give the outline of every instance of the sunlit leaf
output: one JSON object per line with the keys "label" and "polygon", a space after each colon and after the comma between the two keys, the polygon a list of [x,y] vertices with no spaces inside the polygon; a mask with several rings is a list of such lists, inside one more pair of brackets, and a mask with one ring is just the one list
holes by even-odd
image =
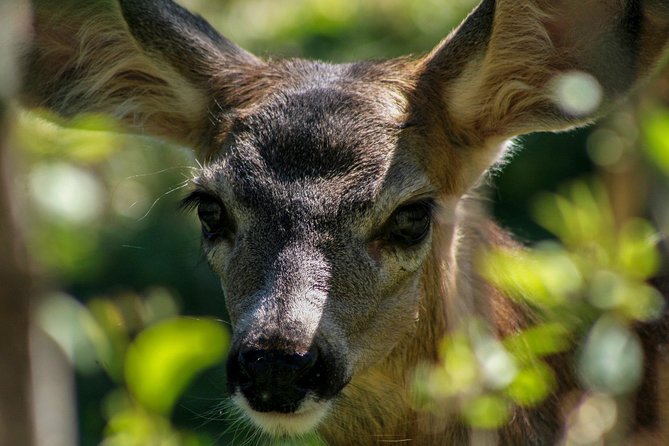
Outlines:
{"label": "sunlit leaf", "polygon": [[160,413],[169,413],[174,403],[191,380],[196,374],[222,360],[228,346],[228,336],[222,325],[214,320],[179,317],[160,322],[140,333],[127,352],[125,374],[128,387],[134,396],[143,406]]}
{"label": "sunlit leaf", "polygon": [[625,299],[625,290],[627,284],[624,278],[613,272],[608,270],[601,270],[593,273],[591,279],[590,288],[588,292],[588,299],[594,306],[602,310],[611,310],[616,308],[623,304]]}

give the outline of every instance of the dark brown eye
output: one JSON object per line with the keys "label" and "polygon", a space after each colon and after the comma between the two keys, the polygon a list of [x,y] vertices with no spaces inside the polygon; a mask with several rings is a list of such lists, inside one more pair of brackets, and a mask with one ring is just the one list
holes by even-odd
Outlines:
{"label": "dark brown eye", "polygon": [[202,198],[197,208],[197,213],[201,223],[203,235],[208,238],[212,238],[220,233],[224,230],[224,223],[223,218],[224,212],[222,206],[217,200],[210,198]]}
{"label": "dark brown eye", "polygon": [[391,217],[387,230],[387,236],[390,242],[403,244],[408,246],[417,244],[423,240],[427,235],[429,231],[431,223],[433,205],[431,201],[422,201],[403,206],[397,209]]}
{"label": "dark brown eye", "polygon": [[233,233],[235,229],[234,224],[226,212],[222,204],[217,198],[202,192],[196,191],[185,199],[181,204],[181,208],[196,208],[198,217],[200,221],[203,235],[208,240],[212,240],[218,237],[223,237],[228,236]]}

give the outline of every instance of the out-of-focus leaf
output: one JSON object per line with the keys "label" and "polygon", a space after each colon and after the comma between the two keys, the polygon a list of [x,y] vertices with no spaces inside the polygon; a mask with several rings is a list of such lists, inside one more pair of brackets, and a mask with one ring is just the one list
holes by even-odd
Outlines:
{"label": "out-of-focus leaf", "polygon": [[580,376],[583,381],[590,389],[616,395],[626,394],[635,389],[641,379],[643,367],[643,353],[639,341],[626,325],[615,318],[607,315],[602,317],[592,329],[580,356],[578,367]]}
{"label": "out-of-focus leaf", "polygon": [[168,419],[160,415],[148,412],[137,406],[131,406],[114,414],[106,427],[105,439],[100,446],[207,446],[211,444],[211,439],[204,438],[192,433],[177,431],[172,428]]}
{"label": "out-of-focus leaf", "polygon": [[43,330],[55,340],[65,353],[72,364],[81,371],[89,373],[98,369],[98,361],[104,361],[111,356],[111,344],[105,332],[88,310],[72,297],[63,293],[53,293],[39,302],[36,318],[39,326]]}
{"label": "out-of-focus leaf", "polygon": [[467,337],[460,335],[456,335],[446,339],[442,346],[443,364],[444,372],[448,377],[442,380],[441,385],[448,389],[447,393],[452,393],[462,391],[472,387],[476,382],[479,375],[479,369],[476,357],[470,345]]}
{"label": "out-of-focus leaf", "polygon": [[470,426],[483,429],[495,429],[507,422],[510,415],[509,404],[504,398],[493,395],[481,395],[466,402],[462,414]]}
{"label": "out-of-focus leaf", "polygon": [[540,194],[533,207],[534,218],[540,225],[559,237],[560,241],[576,252],[600,248],[594,252],[590,253],[591,256],[595,255],[598,262],[608,263],[612,243],[615,239],[613,218],[607,196],[602,186],[596,182],[590,183],[578,181],[571,183],[558,194]]}
{"label": "out-of-focus leaf", "polygon": [[58,274],[67,279],[92,273],[96,271],[101,261],[100,256],[94,254],[99,242],[99,233],[89,228],[76,227],[50,222],[50,226],[47,230],[43,227],[30,231],[29,248],[40,265]]}
{"label": "out-of-focus leaf", "polygon": [[653,113],[646,115],[642,121],[642,128],[645,138],[646,144],[643,145],[648,155],[656,166],[660,168],[664,174],[669,176],[669,111],[663,110],[655,109]]}
{"label": "out-of-focus leaf", "polygon": [[665,305],[665,300],[658,290],[648,285],[638,283],[625,288],[626,294],[620,309],[622,314],[632,321],[648,321],[656,319],[661,316]]}
{"label": "out-of-focus leaf", "polygon": [[175,402],[187,385],[196,374],[222,360],[229,343],[227,332],[219,322],[213,320],[180,317],[165,320],[141,332],[127,351],[125,374],[128,387],[133,395],[143,406],[159,413],[166,414],[170,412]]}
{"label": "out-of-focus leaf", "polygon": [[659,317],[664,305],[664,299],[658,291],[642,282],[628,280],[620,275],[605,270],[593,273],[587,299],[596,307],[605,311],[614,311],[631,321],[647,321]]}
{"label": "out-of-focus leaf", "polygon": [[646,279],[650,277],[657,271],[660,261],[660,257],[655,245],[657,237],[655,229],[646,221],[639,219],[633,219],[625,223],[619,235],[618,246],[618,261],[620,270],[638,279]]}
{"label": "out-of-focus leaf", "polygon": [[118,129],[110,119],[99,115],[83,115],[67,121],[48,114],[21,113],[18,129],[18,139],[22,147],[30,153],[43,158],[52,157],[63,158],[82,163],[89,163],[102,161],[122,145],[123,136],[113,132]]}
{"label": "out-of-focus leaf", "polygon": [[565,303],[569,296],[580,288],[582,282],[582,278],[578,268],[566,253],[559,248],[538,250],[531,252],[519,251],[497,250],[487,254],[483,262],[481,271],[485,278],[512,297],[542,305],[553,306]]}
{"label": "out-of-focus leaf", "polygon": [[555,378],[551,369],[543,363],[538,362],[519,371],[511,385],[507,388],[506,392],[513,401],[522,406],[531,406],[542,402],[550,393],[554,389],[555,383]]}
{"label": "out-of-focus leaf", "polygon": [[567,350],[570,346],[570,340],[571,336],[568,329],[564,324],[557,322],[552,322],[538,325],[524,330],[518,333],[508,337],[504,341],[505,347],[518,359],[524,361],[534,361],[536,357],[540,357],[563,352]]}
{"label": "out-of-focus leaf", "polygon": [[474,351],[477,358],[482,377],[487,387],[494,389],[502,389],[509,385],[513,380],[517,372],[517,368],[515,360],[504,347],[500,341],[489,335],[480,337],[474,341]]}

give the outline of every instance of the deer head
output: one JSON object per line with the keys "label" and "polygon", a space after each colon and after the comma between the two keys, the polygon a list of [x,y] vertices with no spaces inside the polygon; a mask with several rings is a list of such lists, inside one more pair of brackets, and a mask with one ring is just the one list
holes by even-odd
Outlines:
{"label": "deer head", "polygon": [[[204,163],[184,204],[195,207],[202,225],[203,248],[214,272],[219,275],[234,330],[234,344],[228,361],[229,389],[235,401],[259,427],[273,434],[300,434],[319,425],[352,379],[395,354],[404,340],[416,338],[420,325],[435,324],[427,295],[435,278],[428,270],[443,259],[434,247],[448,245],[456,227],[468,224],[456,211],[458,202],[490,166],[503,155],[507,139],[533,131],[564,130],[587,122],[627,91],[654,66],[669,36],[669,7],[661,0],[484,0],[455,31],[425,57],[337,65],[301,60],[264,61],[246,52],[217,33],[209,24],[168,0],[36,0],[35,38],[26,58],[23,100],[26,105],[48,107],[64,115],[98,111],[115,117],[129,129],[192,146]],[[559,98],[564,81],[583,81],[598,93],[585,107],[574,107]],[[446,326],[427,327],[438,337]],[[437,347],[424,347],[426,358]]]}

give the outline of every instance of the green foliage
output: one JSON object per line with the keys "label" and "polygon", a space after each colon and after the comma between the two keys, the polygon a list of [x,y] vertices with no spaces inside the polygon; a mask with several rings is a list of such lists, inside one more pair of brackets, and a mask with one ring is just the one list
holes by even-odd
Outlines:
{"label": "green foliage", "polygon": [[133,396],[144,407],[161,414],[169,414],[175,402],[196,373],[203,369],[214,365],[222,361],[228,344],[227,335],[220,323],[205,319],[187,319],[182,317],[165,320],[148,328],[140,333],[129,348],[125,360],[125,380]]}
{"label": "green foliage", "polygon": [[[657,272],[659,264],[656,232],[647,220],[631,219],[616,226],[606,194],[598,183],[578,181],[571,184],[558,194],[544,195],[536,202],[535,215],[538,222],[558,237],[559,242],[538,243],[533,249],[494,249],[481,258],[480,271],[489,282],[534,312],[536,321],[524,330],[499,341],[480,320],[463,324],[464,330],[445,339],[442,350],[442,362],[436,368],[424,367],[417,372],[416,398],[424,408],[435,410],[454,407],[455,414],[475,428],[494,429],[507,422],[514,406],[531,407],[541,403],[553,392],[556,377],[548,363],[558,355],[576,368],[586,396],[593,393],[623,399],[636,389],[642,377],[643,354],[640,342],[631,327],[636,323],[650,321],[660,316],[664,303],[662,296],[645,282]],[[613,428],[612,422],[603,433]]]}
{"label": "green foliage", "polygon": [[176,315],[177,307],[172,296],[164,290],[156,289],[144,297],[128,293],[112,298],[95,298],[85,307],[66,295],[53,295],[40,305],[39,320],[41,327],[62,345],[74,364],[87,373],[94,372],[95,364],[100,364],[108,375],[118,386],[104,398],[104,410],[107,420],[103,446],[204,446],[212,441],[202,435],[175,429],[168,418],[186,388],[198,374],[222,361],[229,345],[229,337],[221,323],[209,318],[189,318]]}
{"label": "green foliage", "polygon": [[643,127],[642,127],[647,144],[644,146],[648,155],[653,162],[655,166],[659,167],[665,175],[669,176],[669,136],[669,110],[659,108],[655,108],[647,115],[643,121]]}
{"label": "green foliage", "polygon": [[315,58],[337,62],[363,59],[400,56],[411,53],[427,51],[439,42],[477,2],[476,0],[453,0],[446,2],[435,0],[283,0],[279,2],[271,0],[237,0],[228,2],[224,5],[208,1],[192,0],[190,5],[212,20],[213,24],[229,38],[255,53],[299,57]]}

